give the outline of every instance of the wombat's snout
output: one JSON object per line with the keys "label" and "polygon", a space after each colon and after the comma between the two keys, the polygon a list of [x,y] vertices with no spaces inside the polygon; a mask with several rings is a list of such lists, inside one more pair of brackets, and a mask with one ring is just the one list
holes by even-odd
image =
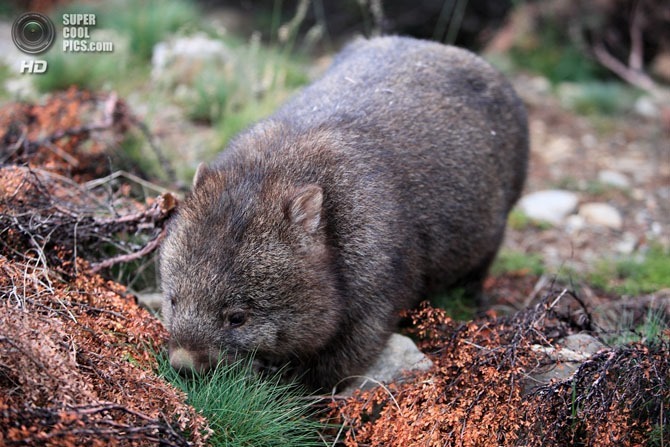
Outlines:
{"label": "wombat's snout", "polygon": [[210,370],[212,366],[212,362],[208,354],[195,351],[188,350],[182,347],[178,347],[169,350],[169,360],[172,367],[181,374],[187,376],[193,375],[194,373],[203,374]]}

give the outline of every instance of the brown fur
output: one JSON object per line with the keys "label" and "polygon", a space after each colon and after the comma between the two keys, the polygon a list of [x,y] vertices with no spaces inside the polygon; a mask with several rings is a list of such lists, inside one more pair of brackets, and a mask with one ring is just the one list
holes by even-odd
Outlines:
{"label": "brown fur", "polygon": [[199,172],[192,193],[180,209],[162,249],[162,281],[166,298],[164,311],[176,367],[205,369],[225,351],[230,355],[255,352],[260,365],[267,367],[289,365],[286,371],[313,389],[328,389],[349,375],[360,374],[376,358],[396,323],[398,311],[430,295],[462,284],[476,294],[501,242],[508,213],[520,194],[526,171],[528,144],[525,110],[506,80],[478,57],[461,49],[406,38],[386,37],[352,43],[336,59],[323,78],[308,87],[270,117],[240,135],[211,167]]}

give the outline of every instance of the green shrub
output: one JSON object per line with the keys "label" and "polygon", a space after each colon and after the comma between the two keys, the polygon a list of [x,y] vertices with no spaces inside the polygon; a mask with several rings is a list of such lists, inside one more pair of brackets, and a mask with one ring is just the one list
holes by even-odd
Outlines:
{"label": "green shrub", "polygon": [[510,56],[514,65],[520,68],[527,69],[545,76],[551,83],[555,85],[561,82],[580,82],[603,78],[610,76],[607,71],[602,68],[593,60],[585,55],[583,51],[573,44],[564,30],[560,29],[558,25],[551,23],[546,23],[534,34],[529,36],[523,41],[514,46],[510,51]]}
{"label": "green shrub", "polygon": [[601,115],[612,115],[628,111],[632,109],[635,101],[639,95],[635,90],[620,83],[614,82],[608,82],[590,81],[577,84],[566,84],[559,86],[557,93],[563,105],[582,115],[596,116]]}
{"label": "green shrub", "polygon": [[141,60],[150,60],[152,55],[153,47],[159,42],[165,39],[168,35],[188,26],[195,26],[200,14],[193,3],[185,0],[151,0],[135,1],[125,0],[120,3],[114,3],[114,8],[100,14],[101,26],[108,26],[129,37],[131,52]]}
{"label": "green shrub", "polygon": [[319,438],[319,431],[323,426],[311,417],[313,412],[309,400],[304,397],[296,385],[282,384],[277,376],[261,380],[253,373],[251,361],[240,361],[231,365],[221,364],[211,373],[190,379],[182,377],[170,366],[166,352],[158,354],[158,373],[178,388],[187,393],[188,403],[206,417],[213,432],[210,442],[212,446],[244,447],[253,446],[261,447],[266,446],[280,447],[285,446],[320,446],[327,445]]}
{"label": "green shrub", "polygon": [[[217,99],[216,95],[204,97],[202,102],[196,101],[197,105],[196,109],[203,111],[217,111],[209,117],[215,125],[219,136],[218,149],[225,146],[237,133],[270,114],[301,86],[309,81],[305,65],[296,55],[288,55],[280,48],[259,48],[252,43],[233,49],[234,58],[231,62],[234,66],[227,78],[221,77],[215,81],[219,87],[212,87],[215,91],[226,92]],[[215,104],[220,100],[224,104]]]}
{"label": "green shrub", "polygon": [[[124,79],[128,64],[127,55],[117,47],[113,53],[64,53],[59,50],[52,50],[44,57],[48,64],[47,71],[43,74],[33,77],[36,88],[42,92],[46,92],[58,90],[64,90],[74,85],[82,89],[97,90],[107,87],[115,86],[118,81]],[[118,40],[113,43],[118,44]]]}

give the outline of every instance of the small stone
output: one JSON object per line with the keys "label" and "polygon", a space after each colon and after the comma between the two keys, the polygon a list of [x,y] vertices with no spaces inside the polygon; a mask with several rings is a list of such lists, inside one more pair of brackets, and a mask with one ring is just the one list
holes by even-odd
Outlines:
{"label": "small stone", "polygon": [[635,156],[627,156],[617,157],[612,160],[611,167],[620,172],[624,172],[630,175],[636,183],[641,184],[647,183],[655,176],[657,167],[649,163],[648,159],[644,158],[639,155],[642,151],[635,150],[632,145],[628,148],[636,154]]}
{"label": "small stone", "polygon": [[580,231],[584,228],[586,223],[584,218],[581,216],[576,214],[572,214],[565,219],[565,229],[567,233],[572,234],[576,233]]}
{"label": "small stone", "polygon": [[603,183],[609,185],[614,186],[621,189],[628,189],[630,186],[630,182],[627,176],[617,171],[607,170],[603,170],[598,173],[598,180]]}
{"label": "small stone", "polygon": [[346,396],[351,394],[357,389],[368,389],[383,383],[389,383],[401,379],[407,371],[425,371],[431,368],[433,364],[431,360],[417,348],[415,343],[408,337],[398,334],[392,334],[387,343],[386,346],[376,361],[360,378],[356,378],[341,394]]}
{"label": "small stone", "polygon": [[639,243],[639,238],[631,232],[624,233],[622,238],[615,246],[615,250],[619,253],[624,255],[628,255],[632,254],[635,250]]}
{"label": "small stone", "polygon": [[160,312],[162,306],[163,296],[161,293],[142,293],[137,295],[138,304],[148,310],[154,312]]}
{"label": "small stone", "polygon": [[543,190],[528,194],[521,199],[519,203],[519,207],[529,218],[554,224],[559,224],[569,215],[575,210],[579,200],[576,194],[568,191],[560,190]]}
{"label": "small stone", "polygon": [[659,115],[659,108],[650,97],[646,96],[642,96],[636,100],[634,106],[634,110],[637,114],[646,118],[657,118]]}
{"label": "small stone", "polygon": [[578,214],[583,217],[587,224],[602,226],[618,230],[622,228],[623,224],[623,220],[619,211],[611,205],[604,203],[587,203],[580,206]]}

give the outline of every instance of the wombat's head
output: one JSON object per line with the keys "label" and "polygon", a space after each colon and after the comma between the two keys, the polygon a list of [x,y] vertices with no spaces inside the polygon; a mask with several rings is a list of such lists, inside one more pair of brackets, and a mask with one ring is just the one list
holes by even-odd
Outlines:
{"label": "wombat's head", "polygon": [[161,251],[161,273],[164,296],[163,315],[171,337],[169,345],[171,363],[176,369],[206,371],[224,356],[229,358],[254,352],[258,366],[280,366],[285,362],[316,354],[335,334],[341,313],[325,239],[322,189],[315,184],[287,185],[273,178],[204,168],[198,171],[191,196],[184,202],[170,227]]}

